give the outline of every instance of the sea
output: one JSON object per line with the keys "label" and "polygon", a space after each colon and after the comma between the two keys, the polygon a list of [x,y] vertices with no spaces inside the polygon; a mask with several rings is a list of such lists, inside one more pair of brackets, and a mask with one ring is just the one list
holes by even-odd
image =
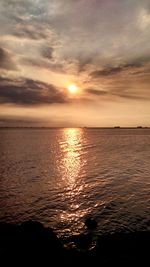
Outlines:
{"label": "sea", "polygon": [[97,222],[96,235],[119,232],[129,232],[150,230],[150,129],[146,128],[136,129],[130,129],[114,128],[110,129],[94,128],[4,128],[0,128],[0,222],[19,223],[29,220],[35,220],[41,222],[44,226],[53,228],[59,236],[65,238],[83,233],[87,230],[85,222],[88,218],[92,218]]}

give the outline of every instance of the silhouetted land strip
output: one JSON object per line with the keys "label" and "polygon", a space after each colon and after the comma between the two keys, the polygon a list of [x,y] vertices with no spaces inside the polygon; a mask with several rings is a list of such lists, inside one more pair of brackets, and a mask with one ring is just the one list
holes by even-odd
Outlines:
{"label": "silhouetted land strip", "polygon": [[97,239],[95,247],[91,250],[92,237],[92,228],[96,227],[93,221],[88,221],[87,224],[89,228],[89,233],[71,237],[70,241],[75,243],[75,248],[65,248],[63,245],[63,240],[58,238],[52,229],[46,228],[40,223],[31,221],[27,221],[19,225],[0,223],[0,265],[3,266],[21,266],[25,265],[28,266],[98,266],[135,266],[139,264],[142,266],[149,266],[149,256],[150,232],[119,233],[99,236]]}
{"label": "silhouetted land strip", "polygon": [[37,128],[37,130],[41,129],[39,130],[47,130],[62,129],[71,128],[92,129],[98,129],[103,130],[107,129],[114,130],[121,130],[128,129],[126,130],[130,129],[128,130],[133,129],[137,130],[135,129],[141,130],[139,129],[143,130],[144,128],[144,130],[148,129],[149,131],[150,127],[145,126],[129,127],[118,126],[110,127],[89,127],[91,126],[83,127],[78,126],[80,127],[43,127],[33,126],[29,127],[31,126],[26,127],[28,126],[22,127],[24,126],[19,127],[11,126],[0,126],[0,130],[4,130],[8,129],[7,130],[11,129],[13,130],[18,129],[33,130],[31,129],[36,130]]}

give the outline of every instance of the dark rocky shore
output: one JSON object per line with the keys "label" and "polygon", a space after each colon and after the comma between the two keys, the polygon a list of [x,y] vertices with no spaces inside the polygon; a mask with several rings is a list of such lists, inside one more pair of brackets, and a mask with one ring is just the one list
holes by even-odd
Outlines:
{"label": "dark rocky shore", "polygon": [[93,241],[92,228],[96,227],[96,223],[87,220],[87,225],[90,230],[88,234],[70,237],[70,242],[75,243],[75,248],[65,248],[62,240],[58,238],[52,229],[46,228],[38,222],[28,221],[18,225],[0,223],[0,266],[22,266],[26,265],[27,266],[76,266],[135,266],[139,264],[142,266],[149,266],[150,258],[150,232],[120,233],[106,235],[102,235],[97,238],[95,246],[91,247]]}

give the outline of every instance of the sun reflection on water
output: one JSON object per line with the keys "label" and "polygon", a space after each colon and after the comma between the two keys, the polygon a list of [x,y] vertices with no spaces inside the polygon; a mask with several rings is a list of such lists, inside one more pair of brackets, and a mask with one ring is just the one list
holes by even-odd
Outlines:
{"label": "sun reflection on water", "polygon": [[62,146],[63,152],[62,166],[63,178],[64,182],[70,187],[72,187],[74,184],[78,176],[81,169],[81,162],[80,151],[82,148],[82,129],[71,128],[69,129],[64,129],[63,136],[64,141],[64,145]]}
{"label": "sun reflection on water", "polygon": [[80,207],[81,203],[80,198],[84,189],[84,179],[82,179],[82,176],[84,169],[85,160],[82,155],[84,134],[83,129],[74,128],[70,128],[68,129],[64,129],[63,132],[63,137],[60,146],[62,154],[60,170],[62,179],[62,183],[63,191],[61,196],[62,198],[63,203],[66,203],[66,207],[60,214],[60,218],[62,222],[69,223],[73,221],[74,223],[78,221],[82,216],[84,216],[85,211],[83,209],[81,212]]}

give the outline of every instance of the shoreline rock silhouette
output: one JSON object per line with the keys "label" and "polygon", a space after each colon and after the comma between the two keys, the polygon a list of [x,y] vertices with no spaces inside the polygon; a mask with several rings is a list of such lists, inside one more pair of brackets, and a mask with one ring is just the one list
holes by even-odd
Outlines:
{"label": "shoreline rock silhouette", "polygon": [[[76,245],[75,248],[65,248],[63,244],[63,240],[58,238],[52,229],[44,227],[41,223],[34,221],[27,221],[19,225],[3,223],[0,223],[0,266],[7,266],[8,264],[22,266],[23,263],[28,264],[33,264],[35,265],[40,264],[43,266],[55,266],[60,265],[71,266],[80,265],[103,266],[111,266],[113,263],[116,266],[123,266],[140,264],[144,267],[149,260],[150,231],[127,233],[121,233],[102,235],[98,236],[96,246],[90,250],[90,245],[92,234],[84,234],[76,236],[72,236],[72,239]],[[96,227],[96,224],[92,225]]]}

